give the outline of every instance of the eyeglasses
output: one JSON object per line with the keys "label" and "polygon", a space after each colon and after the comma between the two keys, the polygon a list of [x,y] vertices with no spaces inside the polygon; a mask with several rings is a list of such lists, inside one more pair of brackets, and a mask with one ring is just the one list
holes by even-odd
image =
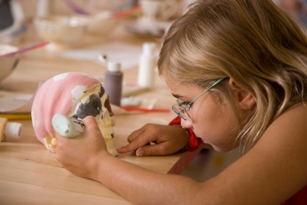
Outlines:
{"label": "eyeglasses", "polygon": [[186,105],[184,105],[178,101],[178,99],[177,98],[177,103],[172,106],[172,110],[180,117],[185,120],[189,119],[188,118],[187,112],[191,107],[194,102],[204,94],[214,87],[214,86],[218,85],[221,81],[225,79],[225,77],[221,78],[216,81],[210,86],[204,90],[201,94],[196,97],[190,102]]}

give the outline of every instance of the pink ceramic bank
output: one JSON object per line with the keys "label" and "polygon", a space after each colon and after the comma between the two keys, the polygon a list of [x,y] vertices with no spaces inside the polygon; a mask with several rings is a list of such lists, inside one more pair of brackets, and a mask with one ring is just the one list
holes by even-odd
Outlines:
{"label": "pink ceramic bank", "polygon": [[101,132],[106,142],[108,151],[114,156],[118,154],[113,144],[114,131],[113,127],[115,123],[114,115],[111,109],[108,97],[100,81],[84,73],[78,72],[70,72],[66,73],[60,74],[46,81],[39,89],[33,102],[31,116],[32,114],[32,122],[37,139],[44,144],[46,148],[52,152],[56,152],[55,134],[54,136],[55,131],[52,124],[53,117],[58,114],[66,116],[70,118],[82,119],[89,115],[94,116],[99,126]]}

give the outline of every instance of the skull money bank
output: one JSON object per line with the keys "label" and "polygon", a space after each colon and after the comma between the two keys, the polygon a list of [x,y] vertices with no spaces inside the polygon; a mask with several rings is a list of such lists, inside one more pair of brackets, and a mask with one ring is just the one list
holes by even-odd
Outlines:
{"label": "skull money bank", "polygon": [[114,115],[112,111],[108,97],[100,81],[84,73],[78,72],[70,72],[66,73],[60,74],[46,81],[39,89],[34,99],[31,112],[32,118],[32,122],[37,139],[51,152],[56,152],[55,134],[54,136],[55,131],[52,124],[52,119],[54,115],[61,114],[69,117],[73,117],[78,119],[82,119],[89,115],[94,116],[101,132],[105,140],[109,153],[116,157],[118,154],[113,144],[113,140],[114,134],[113,127],[115,123]]}

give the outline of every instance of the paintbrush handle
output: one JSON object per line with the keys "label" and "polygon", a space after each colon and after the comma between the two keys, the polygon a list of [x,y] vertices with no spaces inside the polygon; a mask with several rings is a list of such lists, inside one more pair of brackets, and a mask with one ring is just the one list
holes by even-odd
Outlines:
{"label": "paintbrush handle", "polygon": [[50,42],[45,42],[37,44],[21,49],[13,52],[12,52],[1,55],[0,56],[1,57],[11,57],[16,55],[19,54],[33,50],[44,46],[48,44]]}

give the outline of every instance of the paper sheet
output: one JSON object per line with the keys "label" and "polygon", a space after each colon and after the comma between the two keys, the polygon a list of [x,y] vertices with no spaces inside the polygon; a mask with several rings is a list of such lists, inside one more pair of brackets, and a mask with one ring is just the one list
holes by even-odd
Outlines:
{"label": "paper sheet", "polygon": [[31,112],[31,108],[34,97],[34,94],[26,94],[22,95],[19,95],[7,97],[0,98],[0,113],[29,113]]}
{"label": "paper sheet", "polygon": [[36,91],[32,94],[22,94],[10,93],[4,94],[2,97],[0,94],[0,114],[3,113],[21,114],[22,113],[31,113],[32,104],[35,97],[36,93],[40,87],[40,86],[44,83],[40,82],[37,87]]}
{"label": "paper sheet", "polygon": [[140,57],[142,51],[142,47],[134,45],[121,42],[111,42],[113,43],[109,43],[102,45],[88,48],[84,49],[80,49],[68,50],[60,52],[59,53],[60,56],[66,58],[78,60],[92,61],[93,62],[103,64],[99,59],[98,55],[106,55],[109,60],[114,61],[121,63],[121,68],[123,69],[127,69],[132,68],[137,66],[139,61],[139,55]]}

